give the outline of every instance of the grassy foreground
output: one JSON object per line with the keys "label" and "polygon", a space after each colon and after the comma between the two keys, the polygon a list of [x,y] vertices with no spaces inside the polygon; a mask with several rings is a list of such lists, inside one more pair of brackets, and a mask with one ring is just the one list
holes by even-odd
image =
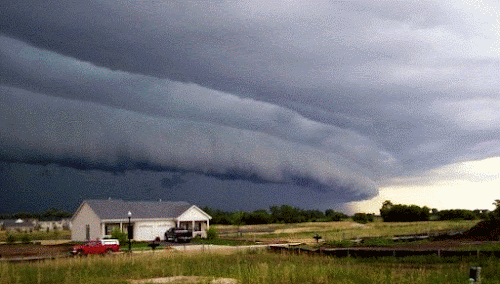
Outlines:
{"label": "grassy foreground", "polygon": [[319,256],[276,254],[260,251],[241,252],[234,254],[200,253],[184,254],[170,252],[137,254],[131,257],[125,254],[106,257],[89,257],[62,259],[33,263],[0,263],[0,283],[129,283],[129,280],[183,275],[188,276],[204,276],[234,278],[243,283],[467,283],[469,268],[473,265],[481,265],[483,284],[492,283],[500,283],[499,260],[495,258],[481,259],[441,259],[432,257],[396,259],[391,258],[375,259],[332,258]]}

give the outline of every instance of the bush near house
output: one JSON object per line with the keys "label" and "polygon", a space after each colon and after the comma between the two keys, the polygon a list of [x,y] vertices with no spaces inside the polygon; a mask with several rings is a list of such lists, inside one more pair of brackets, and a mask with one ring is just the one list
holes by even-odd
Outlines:
{"label": "bush near house", "polygon": [[218,238],[218,234],[215,228],[214,227],[210,227],[207,231],[207,239],[210,240],[214,240]]}
{"label": "bush near house", "polygon": [[127,233],[124,232],[117,228],[114,228],[111,234],[111,238],[114,239],[118,239],[121,245],[124,244],[125,244],[128,242],[128,238]]}

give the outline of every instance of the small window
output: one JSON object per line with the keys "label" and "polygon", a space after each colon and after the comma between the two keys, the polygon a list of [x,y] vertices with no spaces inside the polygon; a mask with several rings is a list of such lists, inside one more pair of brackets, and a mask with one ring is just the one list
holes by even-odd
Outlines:
{"label": "small window", "polygon": [[90,226],[88,223],[86,226],[86,240],[90,240]]}

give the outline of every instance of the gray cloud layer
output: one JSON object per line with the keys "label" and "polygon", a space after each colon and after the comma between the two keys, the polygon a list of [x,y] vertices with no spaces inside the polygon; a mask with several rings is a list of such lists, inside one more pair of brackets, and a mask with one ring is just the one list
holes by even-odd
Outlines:
{"label": "gray cloud layer", "polygon": [[400,183],[407,176],[411,179],[434,168],[456,162],[498,156],[500,99],[498,43],[486,11],[500,10],[495,4],[450,6],[446,3],[413,1],[253,2],[187,2],[183,1],[125,2],[2,1],[0,15],[1,132],[0,156],[7,161],[57,163],[74,167],[123,171],[137,168],[201,173],[222,178],[240,178],[260,182],[285,183],[314,188],[322,192],[334,192],[340,202],[369,198],[377,194],[376,184]]}

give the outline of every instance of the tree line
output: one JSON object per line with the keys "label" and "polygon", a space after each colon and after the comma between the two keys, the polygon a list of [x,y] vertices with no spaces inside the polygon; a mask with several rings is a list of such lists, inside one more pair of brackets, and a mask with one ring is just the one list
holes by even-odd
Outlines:
{"label": "tree line", "polygon": [[340,221],[349,218],[349,216],[330,209],[325,211],[315,210],[305,210],[288,205],[282,205],[280,206],[272,206],[267,210],[262,209],[251,212],[245,212],[241,211],[233,212],[228,212],[217,209],[213,209],[209,207],[204,207],[203,210],[212,217],[211,223],[215,224],[232,225],[249,225],[260,224],[283,223],[291,223],[331,221]]}
{"label": "tree line", "polygon": [[426,206],[421,207],[416,205],[394,204],[390,201],[385,201],[380,210],[380,214],[384,222],[402,222],[425,221],[464,220],[472,220],[481,219],[485,220],[500,219],[500,200],[495,200],[494,204],[496,207],[495,211],[483,210],[450,209],[444,210],[431,209]]}
{"label": "tree line", "polygon": [[[272,206],[267,210],[262,209],[251,212],[245,212],[241,211],[233,212],[228,212],[204,206],[203,210],[213,217],[211,221],[213,224],[234,225],[249,225],[260,224],[283,223],[318,222],[341,221],[350,218],[354,221],[360,223],[364,223],[373,222],[376,218],[375,214],[356,213],[352,216],[348,216],[330,209],[325,211],[315,210],[305,210],[295,207],[287,205]],[[489,220],[496,219],[500,220],[500,200],[496,200],[493,204],[497,207],[494,211],[484,210],[448,209],[439,211],[435,208],[432,209],[426,206],[421,207],[416,205],[394,204],[390,201],[385,201],[380,209],[380,216],[384,222],[403,222],[426,221],[463,220],[474,220],[478,219]]]}
{"label": "tree line", "polygon": [[7,213],[0,214],[0,219],[37,219],[43,221],[49,221],[60,220],[64,218],[71,218],[73,214],[69,212],[55,208],[51,208],[45,211],[34,213],[22,212],[9,214]]}
{"label": "tree line", "polygon": [[[272,206],[267,210],[262,209],[251,212],[235,211],[237,212],[229,212],[204,206],[203,210],[212,217],[211,223],[215,224],[230,225],[249,225],[260,224],[283,223],[320,222],[341,221],[350,218],[354,221],[360,223],[366,223],[375,221],[376,214],[356,213],[351,217],[339,212],[329,209],[325,211],[315,210],[305,210],[288,205],[282,205],[280,206]],[[497,208],[492,211],[484,210],[449,209],[440,211],[434,208],[432,209],[426,206],[421,207],[416,205],[394,204],[390,201],[385,201],[380,209],[380,216],[384,222],[440,221],[447,220],[474,220],[478,219],[489,220],[500,220],[500,199],[497,199],[493,204]],[[55,208],[50,208],[48,210],[36,213],[30,213],[24,212],[8,214],[0,214],[0,219],[28,219],[49,220],[58,220],[72,217],[72,213]]]}

